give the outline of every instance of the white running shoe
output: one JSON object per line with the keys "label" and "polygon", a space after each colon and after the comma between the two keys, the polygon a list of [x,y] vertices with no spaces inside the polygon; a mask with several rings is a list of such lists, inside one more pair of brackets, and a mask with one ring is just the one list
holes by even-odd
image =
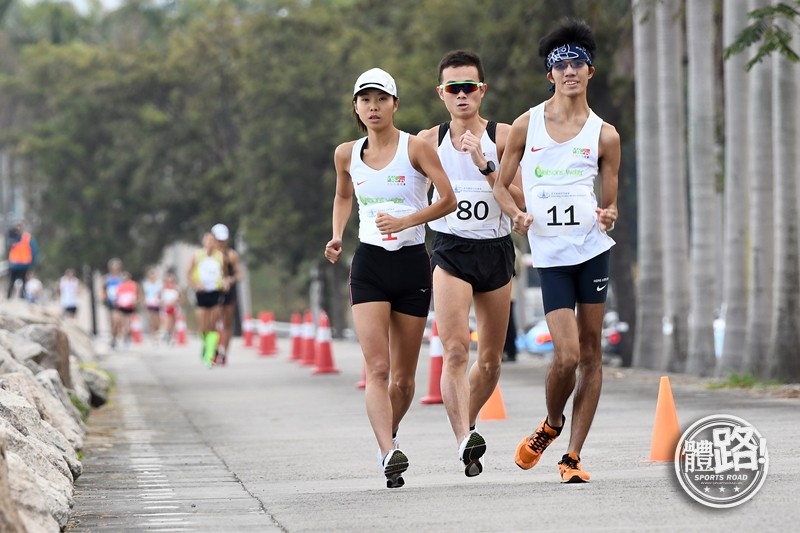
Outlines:
{"label": "white running shoe", "polygon": [[380,463],[387,481],[387,488],[398,488],[404,486],[404,480],[402,475],[408,468],[409,464],[407,456],[400,449],[393,449],[387,453]]}
{"label": "white running shoe", "polygon": [[473,431],[463,439],[459,447],[458,457],[465,466],[465,475],[468,477],[475,477],[482,473],[483,467],[483,463],[482,458],[486,451],[486,443],[483,437],[477,431]]}

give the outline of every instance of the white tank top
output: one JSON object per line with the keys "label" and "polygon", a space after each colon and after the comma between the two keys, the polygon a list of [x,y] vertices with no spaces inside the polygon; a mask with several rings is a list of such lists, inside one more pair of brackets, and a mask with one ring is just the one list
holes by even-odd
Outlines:
{"label": "white tank top", "polygon": [[582,263],[610,249],[616,243],[605,233],[600,230],[595,212],[597,202],[594,191],[594,181],[598,174],[598,150],[600,133],[603,122],[592,110],[582,129],[573,139],[563,143],[557,143],[547,134],[544,118],[545,102],[530,110],[530,117],[524,154],[520,162],[527,212],[533,215],[533,222],[528,231],[533,266],[538,267],[568,266]]}
{"label": "white tank top", "polygon": [[[471,239],[488,239],[502,237],[510,234],[511,230],[510,218],[503,213],[493,195],[491,186],[475,165],[469,153],[458,150],[453,146],[449,130],[438,147],[438,153],[444,169],[450,180],[457,199],[457,210],[443,217],[429,222],[429,227],[436,231]],[[490,138],[485,129],[481,138],[481,148],[487,160],[493,161],[499,172],[499,163],[496,144]],[[434,191],[431,202],[436,202],[439,198],[438,191]]]}
{"label": "white tank top", "polygon": [[409,134],[400,130],[398,146],[394,157],[390,163],[380,170],[375,170],[364,163],[361,158],[361,149],[367,137],[357,140],[354,144],[351,156],[350,172],[359,209],[359,241],[382,247],[391,251],[406,246],[424,243],[425,230],[422,224],[406,229],[397,234],[381,235],[375,224],[375,218],[380,211],[400,218],[418,211],[428,206],[427,192],[428,178],[416,170],[410,162],[408,152]]}

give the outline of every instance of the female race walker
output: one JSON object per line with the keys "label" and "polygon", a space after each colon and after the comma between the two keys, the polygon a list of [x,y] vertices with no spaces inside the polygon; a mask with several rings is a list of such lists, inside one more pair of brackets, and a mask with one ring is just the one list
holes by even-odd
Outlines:
{"label": "female race walker", "polygon": [[[408,458],[397,446],[396,435],[399,424],[412,402],[415,389],[415,374],[425,325],[430,303],[432,282],[429,256],[424,243],[426,222],[440,218],[456,208],[455,195],[434,148],[430,144],[395,128],[393,117],[399,106],[395,81],[387,72],[374,67],[358,77],[353,90],[353,110],[359,127],[368,136],[338,145],[335,154],[337,180],[332,219],[332,239],[326,244],[325,256],[332,264],[339,260],[343,251],[342,238],[355,195],[359,209],[359,244],[355,250],[350,269],[350,293],[354,325],[365,359],[367,377],[365,398],[368,417],[379,446],[379,461],[390,489],[404,485],[402,474],[408,469]],[[428,205],[427,192],[430,180],[436,188],[440,199],[434,205]]]}

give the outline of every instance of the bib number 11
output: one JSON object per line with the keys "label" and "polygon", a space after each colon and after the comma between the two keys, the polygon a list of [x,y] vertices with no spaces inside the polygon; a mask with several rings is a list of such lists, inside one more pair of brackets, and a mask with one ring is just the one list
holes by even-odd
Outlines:
{"label": "bib number 11", "polygon": [[551,215],[552,219],[551,221],[547,222],[547,226],[575,226],[580,225],[581,222],[575,221],[574,205],[571,205],[563,211],[567,215],[568,221],[564,222],[560,222],[558,219],[559,214],[557,210],[557,206],[554,205],[546,212]]}

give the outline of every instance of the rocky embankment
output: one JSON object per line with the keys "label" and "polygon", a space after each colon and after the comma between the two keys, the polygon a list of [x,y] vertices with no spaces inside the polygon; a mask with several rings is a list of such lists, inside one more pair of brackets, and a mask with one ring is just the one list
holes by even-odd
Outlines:
{"label": "rocky embankment", "polygon": [[59,532],[66,527],[73,502],[73,485],[82,470],[80,458],[89,410],[106,402],[111,384],[111,378],[97,366],[95,349],[91,337],[76,325],[42,308],[23,301],[0,301],[0,531],[6,533]]}

